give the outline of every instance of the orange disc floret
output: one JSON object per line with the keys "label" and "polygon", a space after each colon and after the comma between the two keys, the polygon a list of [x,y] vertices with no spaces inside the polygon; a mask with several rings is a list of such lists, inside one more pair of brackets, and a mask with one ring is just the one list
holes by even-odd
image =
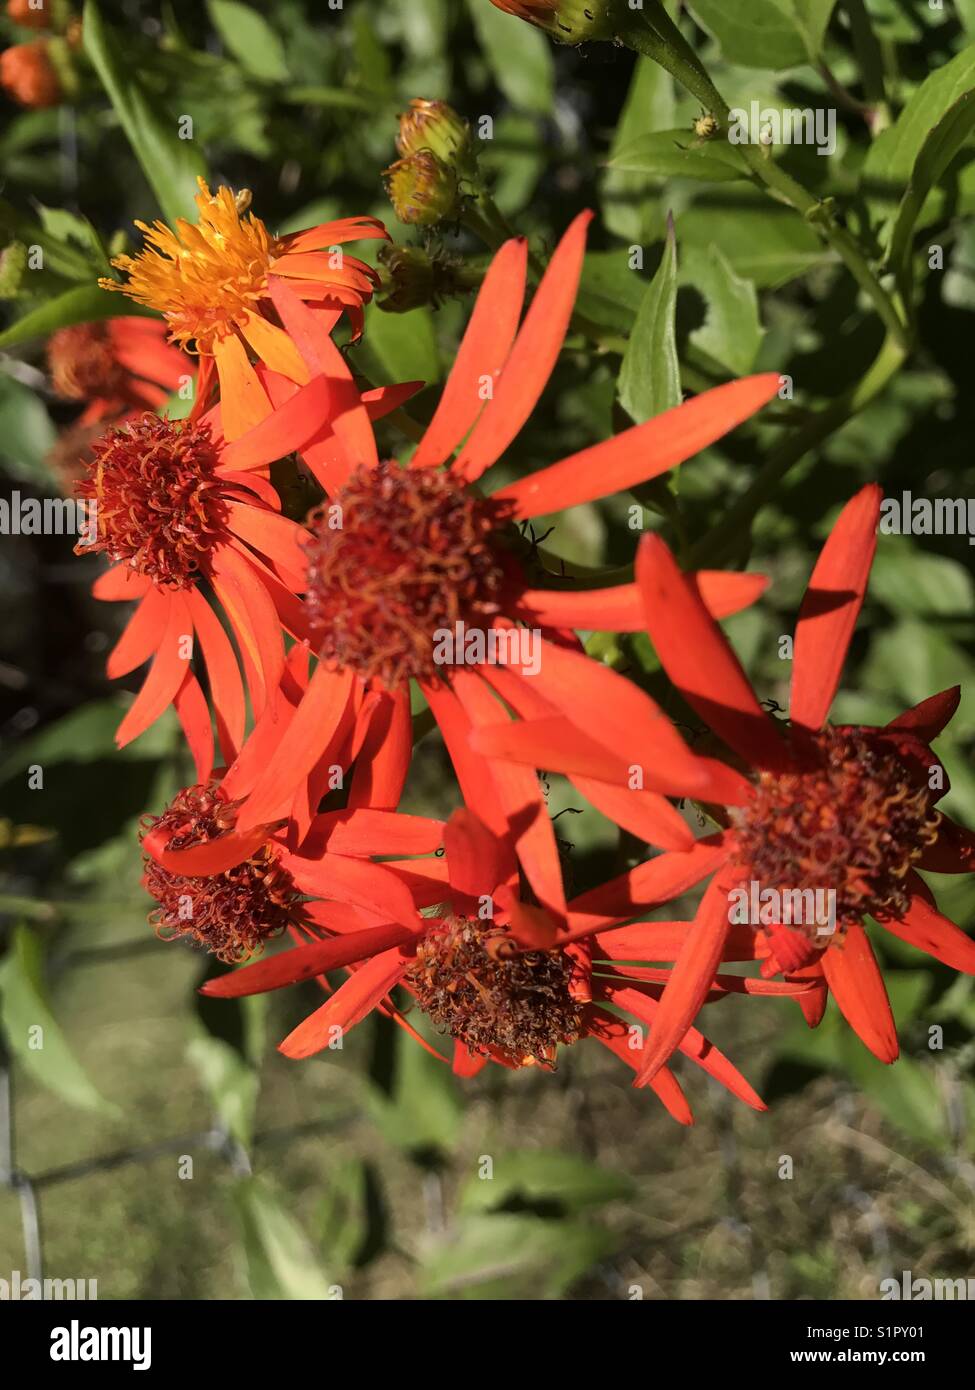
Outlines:
{"label": "orange disc floret", "polygon": [[159,220],[151,226],[135,222],[150,244],[138,257],[120,256],[112,263],[130,277],[125,285],[108,278],[99,282],[104,289],[123,292],[140,304],[165,314],[173,339],[182,345],[194,343],[198,351],[209,352],[216,337],[229,335],[236,321],[248,314],[266,294],[269,265],[283,247],[254,214],[242,215],[248,199],[237,199],[228,187],[219,187],[214,195],[201,177],[196,202],[200,213],[197,225],[177,218],[175,232]]}
{"label": "orange disc floret", "polygon": [[0,84],[10,97],[25,107],[37,109],[57,106],[62,100],[61,85],[48,53],[48,40],[41,39],[13,46],[0,53]]}
{"label": "orange disc floret", "polygon": [[[143,886],[158,904],[148,919],[161,939],[172,940],[190,936],[224,963],[243,962],[262,950],[265,942],[281,934],[292,920],[292,907],[300,898],[288,873],[281,867],[269,843],[227,871],[211,875],[184,876],[165,869],[150,855],[145,852]],[[181,791],[162,815],[144,819],[141,838],[162,833],[169,851],[185,850],[217,839],[232,830],[236,808],[215,784],[199,784]]]}
{"label": "orange disc floret", "polygon": [[96,446],[86,479],[78,485],[77,494],[88,503],[94,518],[94,539],[86,542],[83,554],[101,550],[113,560],[127,563],[138,573],[167,588],[191,587],[209,550],[222,535],[225,505],[218,494],[220,483],[214,474],[218,456],[208,426],[184,421],[168,421],[148,412],[121,428],[110,430]]}

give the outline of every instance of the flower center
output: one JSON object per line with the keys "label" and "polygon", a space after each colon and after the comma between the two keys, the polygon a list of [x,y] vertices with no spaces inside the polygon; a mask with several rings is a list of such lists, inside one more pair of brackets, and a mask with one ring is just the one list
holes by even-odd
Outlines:
{"label": "flower center", "polygon": [[78,485],[78,494],[94,512],[90,517],[93,539],[78,548],[80,552],[102,551],[116,561],[122,561],[163,587],[190,588],[208,552],[221,533],[226,508],[219,494],[220,480],[213,475],[217,457],[208,426],[165,420],[147,412],[121,429],[110,430],[94,447],[86,478]]}
{"label": "flower center", "polygon": [[97,397],[114,397],[122,394],[127,374],[115,358],[114,346],[107,326],[103,321],[66,327],[54,333],[46,346],[53,387],[59,396],[72,400],[85,400]]}
{"label": "flower center", "polygon": [[[189,935],[219,959],[228,963],[242,962],[261,950],[266,941],[280,934],[291,920],[292,907],[300,898],[288,873],[276,861],[270,845],[266,845],[245,861],[224,872],[210,876],[182,876],[162,868],[150,855],[144,854],[143,886],[159,905],[148,917],[157,935],[168,941]],[[218,838],[233,827],[236,809],[213,784],[194,786],[181,791],[162,815],[144,819],[141,838],[156,829],[172,832],[165,846],[170,850],[186,849]]]}
{"label": "flower center", "polygon": [[498,519],[484,503],[445,473],[426,469],[402,469],[393,461],[371,468],[359,468],[332,504],[315,513],[309,521],[313,535],[308,547],[307,614],[321,657],[352,668],[365,678],[379,677],[389,688],[409,678],[434,679],[442,669],[443,634],[453,634],[459,621],[474,629],[489,628],[498,611],[505,563],[490,541]]}
{"label": "flower center", "polygon": [[[818,905],[831,902],[836,930],[865,916],[897,916],[907,909],[910,897],[906,882],[909,871],[936,836],[939,819],[926,786],[918,784],[898,756],[865,731],[847,728],[829,728],[813,737],[802,751],[803,770],[784,774],[762,772],[752,802],[736,816],[737,864],[764,890],[770,888],[781,894],[811,889]],[[821,930],[823,913],[818,909],[790,922],[794,934],[813,940],[824,949],[833,937]]]}
{"label": "flower center", "polygon": [[568,986],[572,963],[561,951],[516,953],[510,949],[510,938],[502,928],[453,917],[425,936],[418,947],[416,961],[406,978],[420,1006],[438,1028],[482,1055],[493,1050],[514,1066],[537,1064],[552,1069],[559,1044],[569,1045],[579,1040],[582,1024],[578,1003],[571,998]]}
{"label": "flower center", "polygon": [[236,198],[229,188],[220,187],[214,195],[202,180],[196,200],[200,216],[196,226],[177,218],[175,232],[158,220],[153,227],[137,222],[150,245],[136,257],[120,256],[112,263],[129,275],[125,286],[111,279],[101,282],[103,287],[124,292],[139,303],[161,312],[169,323],[173,340],[185,345],[193,340],[199,352],[209,352],[215,337],[227,335],[237,320],[246,316],[266,293],[268,269],[280,248],[261,220],[252,214],[241,216],[248,197]]}

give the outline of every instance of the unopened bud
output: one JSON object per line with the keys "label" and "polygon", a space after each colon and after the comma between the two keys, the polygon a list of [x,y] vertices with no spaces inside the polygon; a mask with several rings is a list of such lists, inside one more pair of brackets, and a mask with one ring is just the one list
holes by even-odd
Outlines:
{"label": "unopened bud", "polygon": [[61,84],[50,58],[48,40],[42,39],[13,46],[0,53],[0,84],[10,97],[23,106],[37,109],[59,105],[62,98]]}
{"label": "unopened bud", "polygon": [[587,41],[612,39],[626,18],[627,0],[491,0],[496,7],[542,28],[558,41],[573,45]]}
{"label": "unopened bud", "polygon": [[0,252],[0,300],[7,300],[16,298],[20,290],[27,261],[27,248],[22,242],[13,241]]}
{"label": "unopened bud", "polygon": [[466,161],[470,150],[470,132],[468,124],[447,102],[413,98],[408,110],[400,115],[397,148],[401,156],[406,157],[424,149],[432,151],[446,164],[453,166]]}
{"label": "unopened bud", "polygon": [[377,301],[380,308],[388,312],[403,313],[420,306],[432,305],[437,308],[445,298],[467,293],[479,284],[484,275],[439,252],[431,254],[421,248],[386,244],[379,249],[378,258],[385,269],[382,297]]}
{"label": "unopened bud", "polygon": [[456,216],[460,207],[460,200],[457,173],[430,150],[424,149],[396,162],[384,171],[388,196],[400,221],[414,225],[431,226]]}

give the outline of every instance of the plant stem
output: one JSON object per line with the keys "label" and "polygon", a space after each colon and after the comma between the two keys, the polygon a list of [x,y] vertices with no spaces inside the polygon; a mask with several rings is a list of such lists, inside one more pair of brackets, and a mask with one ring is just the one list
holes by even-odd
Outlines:
{"label": "plant stem", "polygon": [[[835,222],[830,209],[783,169],[759,147],[747,143],[740,146],[741,152],[754,178],[813,225],[844,263],[874,305],[888,332],[900,341],[906,352],[910,346],[910,338],[902,315],[872,270],[866,257],[853,237]],[[661,64],[726,126],[731,122],[731,111],[687,40],[661,4],[651,0],[652,16],[644,10],[642,24],[635,22],[619,35],[623,42]]]}

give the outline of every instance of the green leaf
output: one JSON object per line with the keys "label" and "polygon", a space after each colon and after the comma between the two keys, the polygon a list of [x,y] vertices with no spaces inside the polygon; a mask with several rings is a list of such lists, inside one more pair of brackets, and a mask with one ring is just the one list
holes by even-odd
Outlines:
{"label": "green leaf", "polygon": [[92,284],[68,290],[27,313],[0,334],[0,349],[5,349],[36,338],[46,337],[58,329],[69,325],[122,316],[155,316],[123,295],[113,294]]}
{"label": "green leaf", "polygon": [[187,1057],[196,1069],[226,1130],[245,1148],[252,1142],[260,1080],[259,1073],[239,1050],[220,1038],[202,1034],[188,1043]]}
{"label": "green leaf", "polygon": [[656,132],[638,137],[613,152],[608,167],[612,170],[656,176],[662,178],[681,177],[708,182],[727,182],[747,177],[748,170],[739,147],[732,145],[717,135],[711,140],[696,144],[693,132],[680,128]]}
{"label": "green leaf", "polygon": [[681,399],[680,372],[676,344],[675,321],[677,285],[677,258],[673,224],[669,228],[661,263],[642,300],[622,364],[618,382],[618,393],[621,404],[634,421],[641,423],[680,403]]}
{"label": "green leaf", "polygon": [[689,7],[697,20],[719,42],[725,60],[750,68],[766,68],[778,70],[799,65],[807,60],[807,47],[797,27],[794,16],[787,14],[776,0],[743,0],[739,3],[731,3],[727,0],[691,0]]}
{"label": "green leaf", "polygon": [[910,293],[910,264],[912,235],[927,198],[975,127],[975,87],[957,100],[927,135],[911,174],[909,183],[896,215],[890,241],[889,263],[901,280],[905,295]]}
{"label": "green leaf", "polygon": [[277,1197],[263,1180],[253,1177],[240,1182],[232,1194],[241,1221],[249,1284],[254,1298],[261,1300],[330,1300],[341,1296],[339,1289],[328,1280],[309,1241],[296,1221],[281,1205]]}
{"label": "green leaf", "polygon": [[704,324],[689,334],[689,343],[736,376],[746,375],[753,368],[763,337],[763,330],[759,322],[758,301],[754,283],[738,275],[718,246],[713,244],[706,249],[689,247],[682,259],[679,284],[700,294],[707,304],[707,316]]}
{"label": "green leaf", "polygon": [[628,172],[614,167],[617,153],[646,132],[670,127],[674,124],[676,106],[672,78],[662,67],[649,58],[640,56],[635,65],[628,94],[614,135],[600,189],[604,223],[609,231],[631,243],[649,243],[663,235],[664,229],[660,194],[662,182],[644,174]]}
{"label": "green leaf", "polygon": [[283,41],[267,21],[256,9],[235,0],[208,0],[207,6],[211,20],[227,48],[248,72],[262,81],[273,82],[285,81],[289,74]]}
{"label": "green leaf", "polygon": [[551,114],[554,102],[554,65],[550,43],[541,32],[505,14],[484,0],[466,0],[482,50],[499,88],[513,105],[524,111],[547,115]]}
{"label": "green leaf", "polygon": [[562,1294],[588,1269],[606,1257],[616,1245],[616,1239],[601,1229],[567,1221],[549,1221],[532,1216],[500,1213],[491,1215],[469,1215],[454,1224],[444,1236],[430,1242],[421,1259],[422,1286],[427,1297],[495,1299],[532,1298],[555,1298]]}
{"label": "green leaf", "polygon": [[43,229],[62,244],[72,242],[80,247],[98,274],[111,275],[111,265],[100,235],[89,220],[64,209],[41,206],[38,210]]}
{"label": "green leaf", "polygon": [[920,550],[907,537],[883,536],[871,571],[870,582],[870,598],[883,602],[896,616],[906,614],[970,618],[975,612],[975,584],[968,569],[955,560]]}
{"label": "green leaf", "polygon": [[717,236],[722,253],[738,275],[754,282],[757,288],[776,288],[830,261],[831,256],[811,226],[790,210],[777,207],[766,199],[749,206],[744,197],[736,194],[736,207],[713,206],[703,201],[684,211],[680,218],[682,251],[694,245],[707,250]]}
{"label": "green leaf", "polygon": [[74,1055],[45,998],[43,975],[44,952],[41,938],[29,928],[20,925],[14,932],[10,951],[0,967],[0,1019],[12,1050],[26,1070],[43,1085],[73,1106],[107,1115],[116,1115],[116,1108],[101,1096]]}
{"label": "green leaf", "polygon": [[781,8],[792,15],[802,37],[810,60],[815,61],[821,53],[825,34],[837,0],[777,0]]}
{"label": "green leaf", "polygon": [[948,63],[932,72],[912,95],[894,125],[881,133],[870,147],[861,171],[860,186],[879,220],[883,221],[893,215],[893,204],[901,202],[907,192],[926,141],[954,104],[975,86],[975,46],[969,46]]}
{"label": "green leaf", "polygon": [[507,1151],[495,1160],[490,1178],[472,1177],[463,1190],[460,1199],[461,1210],[482,1211],[496,1208],[517,1197],[530,1201],[557,1202],[572,1211],[632,1196],[635,1185],[629,1177],[600,1167],[574,1154],[545,1150]]}
{"label": "green leaf", "polygon": [[395,1036],[395,1067],[392,1088],[388,1094],[377,1087],[369,1093],[369,1105],[376,1123],[389,1142],[411,1153],[422,1151],[448,1152],[456,1140],[462,1117],[456,1082],[449,1067],[410,1038],[398,1032]]}
{"label": "green leaf", "polygon": [[207,174],[203,157],[194,141],[180,140],[175,119],[161,112],[157,98],[148,94],[141,84],[123,45],[103,20],[97,0],[86,0],[83,21],[84,48],[106,91],[135,154],[156,197],[165,219],[171,224],[179,217],[196,220],[194,197],[197,191],[196,179]]}
{"label": "green leaf", "polygon": [[17,477],[43,487],[50,487],[54,480],[42,462],[56,440],[56,431],[44,403],[33,390],[10,377],[0,374],[0,454],[8,470]]}
{"label": "green leaf", "polygon": [[363,338],[352,351],[356,362],[375,385],[411,380],[422,380],[428,383],[438,381],[441,369],[432,315],[428,309],[421,307],[402,314],[384,313],[373,303],[367,306]]}

